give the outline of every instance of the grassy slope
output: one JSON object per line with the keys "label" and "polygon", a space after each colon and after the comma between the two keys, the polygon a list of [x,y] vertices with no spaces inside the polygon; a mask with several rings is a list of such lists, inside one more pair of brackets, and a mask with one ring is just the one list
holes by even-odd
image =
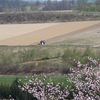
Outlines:
{"label": "grassy slope", "polygon": [[[19,53],[25,49],[31,49],[35,48],[35,49],[43,51],[41,50],[47,50],[51,53],[52,53],[53,56],[55,56],[53,55],[59,51],[61,51],[62,55],[63,55],[64,50],[68,49],[67,48],[71,49],[71,50],[75,48],[78,52],[79,51],[81,50],[81,52],[85,50],[87,47],[85,46],[80,46],[66,45],[46,45],[44,46],[26,46],[20,47],[22,46],[16,47],[17,46],[13,47],[14,46],[8,47],[9,46],[5,47],[2,47],[1,45],[0,49],[0,53],[5,53],[3,54],[11,55],[11,53],[13,53],[16,49],[17,51],[17,53],[15,53],[17,56],[18,52],[19,52]],[[17,77],[19,78],[17,79],[22,79],[24,82],[24,76],[18,76],[20,75],[16,76],[17,75],[8,76],[10,75],[6,76],[2,76],[1,74],[0,79],[0,85],[1,83],[6,84],[4,83],[9,84],[11,85],[12,81]],[[66,78],[68,76],[49,76],[53,79],[51,80],[54,80],[54,83],[58,83],[60,81],[65,83],[65,84],[69,84],[70,83],[66,83]],[[61,68],[62,64],[67,64],[65,66],[68,67],[67,65],[68,65],[68,61],[67,63],[66,61],[62,63],[62,61],[60,62],[56,60],[51,60],[50,63],[51,65],[51,63],[54,64],[56,63],[59,64],[58,68],[60,66]],[[92,47],[89,48],[93,51],[91,52],[99,52],[100,51],[100,47],[96,48]],[[39,68],[44,68],[44,66],[39,66]],[[25,73],[26,75],[28,74],[26,73]],[[47,65],[46,68],[48,67]],[[27,64],[26,65],[27,67]],[[31,79],[31,76],[30,77]]]}

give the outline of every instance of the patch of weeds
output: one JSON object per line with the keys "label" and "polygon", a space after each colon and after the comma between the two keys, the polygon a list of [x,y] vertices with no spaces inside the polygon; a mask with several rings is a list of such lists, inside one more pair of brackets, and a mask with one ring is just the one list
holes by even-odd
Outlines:
{"label": "patch of weeds", "polygon": [[17,68],[21,71],[23,66],[21,65]]}
{"label": "patch of weeds", "polygon": [[61,57],[61,52],[59,51],[58,50],[57,57]]}
{"label": "patch of weeds", "polygon": [[42,62],[38,62],[38,66],[41,67],[43,65]]}

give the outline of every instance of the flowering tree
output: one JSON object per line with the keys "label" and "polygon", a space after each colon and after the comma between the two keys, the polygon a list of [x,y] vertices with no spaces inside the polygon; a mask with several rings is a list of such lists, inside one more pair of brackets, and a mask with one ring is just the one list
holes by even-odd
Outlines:
{"label": "flowering tree", "polygon": [[[63,82],[61,83],[59,83],[55,85],[50,77],[50,82],[44,82],[47,80],[47,76],[46,76],[43,74],[41,74],[41,75],[43,79],[38,79],[40,78],[35,76],[37,75],[34,74],[33,79],[29,80],[28,79],[28,83],[24,83],[21,87],[21,85],[17,86],[23,91],[28,91],[28,92],[33,94],[33,96],[40,100],[42,100],[55,99],[55,100],[67,98],[69,94],[68,87],[68,86],[63,89],[63,90],[62,92],[61,86],[65,85],[64,84]],[[25,79],[26,80],[29,78],[26,76]],[[21,81],[22,80],[17,81],[20,83]]]}
{"label": "flowering tree", "polygon": [[[100,72],[95,70],[92,65],[89,64],[89,62],[86,64],[81,64],[81,62],[77,61],[74,58],[75,63],[77,63],[77,70],[75,70],[71,68],[70,67],[70,71],[73,72],[67,75],[71,77],[66,79],[66,80],[73,84],[75,88],[70,88],[67,86],[62,89],[63,84],[64,85],[63,81],[62,83],[59,83],[55,85],[52,80],[51,77],[48,83],[47,81],[46,83],[47,77],[45,74],[41,74],[42,78],[42,79],[38,77],[35,74],[31,80],[30,80],[26,75],[25,80],[28,80],[28,83],[20,84],[18,87],[23,91],[27,91],[29,93],[33,94],[33,96],[37,98],[39,100],[52,100],[50,99],[57,100],[67,100],[69,95],[70,95],[71,92],[73,96],[73,99],[71,98],[73,100],[99,100],[100,98]],[[97,67],[100,67],[99,60],[98,58],[98,61],[97,61],[90,57],[88,57],[88,60],[93,62],[92,63]],[[21,81],[22,80],[17,81],[20,83]]]}

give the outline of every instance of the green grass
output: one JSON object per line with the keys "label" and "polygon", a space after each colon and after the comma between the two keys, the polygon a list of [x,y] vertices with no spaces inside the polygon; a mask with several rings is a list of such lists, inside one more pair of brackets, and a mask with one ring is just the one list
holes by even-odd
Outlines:
{"label": "green grass", "polygon": [[7,84],[11,85],[14,79],[15,80],[17,78],[22,80],[23,82],[25,78],[25,76],[13,76],[7,75],[9,76],[3,75],[5,76],[0,76],[0,84]]}
{"label": "green grass", "polygon": [[[21,79],[22,82],[28,82],[25,80],[25,76],[9,76],[3,75],[5,76],[0,76],[0,84],[7,84],[11,85],[14,79],[15,81],[16,78]],[[64,86],[69,85],[71,85],[71,83],[66,81],[66,78],[69,78],[66,76],[49,76],[49,78],[47,78],[47,82],[51,82],[49,80],[50,77],[54,83],[55,84],[59,83],[60,81],[61,83],[64,82]],[[32,76],[28,76],[29,79],[32,79]],[[40,75],[39,78],[41,78]]]}

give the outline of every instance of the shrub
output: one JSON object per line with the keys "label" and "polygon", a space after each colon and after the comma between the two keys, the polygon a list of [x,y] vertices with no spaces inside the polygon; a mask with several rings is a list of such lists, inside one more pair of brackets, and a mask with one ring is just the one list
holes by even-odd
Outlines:
{"label": "shrub", "polygon": [[72,57],[73,56],[73,52],[69,49],[65,50],[64,53],[63,58],[66,60]]}
{"label": "shrub", "polygon": [[58,50],[57,57],[61,57],[61,52],[59,51]]}
{"label": "shrub", "polygon": [[2,63],[1,61],[2,65],[9,65],[13,63],[13,61],[12,57],[4,55],[5,54],[0,55],[2,56],[1,60],[2,58]]}
{"label": "shrub", "polygon": [[41,67],[43,65],[42,62],[38,62],[38,66]]}
{"label": "shrub", "polygon": [[18,68],[21,72],[23,66],[21,65],[20,64]]}
{"label": "shrub", "polygon": [[3,98],[1,99],[6,98],[8,99],[9,98],[9,94],[11,94],[11,93],[9,85],[5,85],[1,84],[0,87],[0,98]]}
{"label": "shrub", "polygon": [[49,58],[50,57],[50,53],[46,50],[43,50],[42,53],[42,58]]}

